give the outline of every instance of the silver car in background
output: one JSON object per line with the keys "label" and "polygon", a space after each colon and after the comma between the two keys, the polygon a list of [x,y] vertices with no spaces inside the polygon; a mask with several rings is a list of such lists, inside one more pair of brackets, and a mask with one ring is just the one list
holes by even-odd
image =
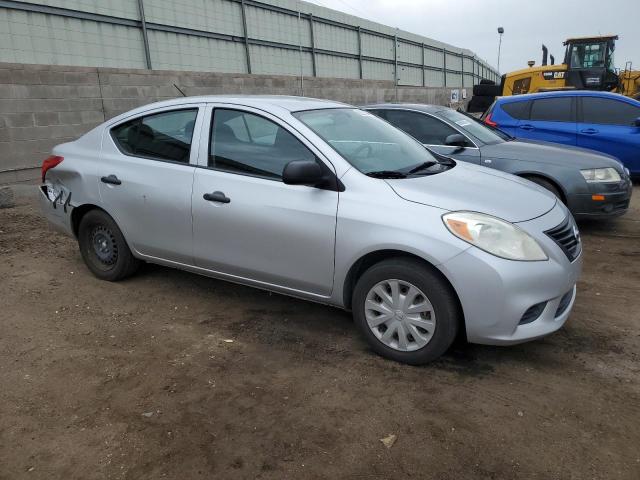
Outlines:
{"label": "silver car in background", "polygon": [[295,97],[214,96],[181,98],[141,107],[109,120],[73,142],[57,146],[42,167],[41,204],[48,221],[78,239],[80,251],[89,269],[100,279],[115,281],[133,274],[141,261],[152,262],[353,310],[356,323],[373,349],[386,357],[413,364],[429,362],[445,352],[460,332],[471,342],[489,344],[513,344],[544,336],[562,327],[572,309],[582,262],[580,237],[571,214],[554,196],[532,183],[504,173],[432,155],[416,140],[370,113],[340,103]]}

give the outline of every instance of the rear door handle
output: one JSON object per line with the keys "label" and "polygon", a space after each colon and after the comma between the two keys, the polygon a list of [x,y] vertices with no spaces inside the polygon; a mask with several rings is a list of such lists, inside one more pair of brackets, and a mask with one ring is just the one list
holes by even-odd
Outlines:
{"label": "rear door handle", "polygon": [[581,130],[581,134],[582,133],[590,135],[597,134],[599,130],[591,128],[588,128],[586,129]]}
{"label": "rear door handle", "polygon": [[519,128],[525,130],[532,130],[534,127],[532,125],[528,124],[523,124],[525,125],[520,125]]}
{"label": "rear door handle", "polygon": [[223,192],[219,191],[216,191],[212,193],[206,193],[202,196],[205,200],[210,201],[222,203],[230,203],[230,198],[227,197]]}
{"label": "rear door handle", "polygon": [[112,175],[101,177],[101,182],[102,182],[106,184],[121,185],[122,182],[120,181],[116,175],[110,174]]}

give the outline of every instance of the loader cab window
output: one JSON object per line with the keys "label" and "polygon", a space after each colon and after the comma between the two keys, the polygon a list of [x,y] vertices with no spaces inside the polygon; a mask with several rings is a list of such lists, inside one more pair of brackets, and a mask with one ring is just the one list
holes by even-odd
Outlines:
{"label": "loader cab window", "polygon": [[592,42],[594,43],[573,44],[569,46],[569,63],[571,69],[583,69],[602,68],[613,71],[614,67],[613,57],[614,51],[614,42]]}

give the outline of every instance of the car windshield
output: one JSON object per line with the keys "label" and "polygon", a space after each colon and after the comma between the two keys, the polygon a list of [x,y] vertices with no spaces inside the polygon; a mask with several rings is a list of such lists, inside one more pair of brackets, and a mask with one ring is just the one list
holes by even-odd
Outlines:
{"label": "car windshield", "polygon": [[511,138],[509,136],[497,130],[493,130],[489,128],[476,119],[454,110],[445,110],[440,113],[442,117],[453,123],[460,129],[476,138],[485,144],[494,144],[501,143]]}
{"label": "car windshield", "polygon": [[[423,146],[410,136],[371,113],[353,108],[336,108],[295,112],[293,115],[318,135],[352,165],[363,173],[368,174],[384,172],[398,172],[404,174],[414,174],[417,166],[423,165],[425,174],[434,173],[452,165],[443,165]],[[428,171],[430,165],[435,166],[435,171]]]}

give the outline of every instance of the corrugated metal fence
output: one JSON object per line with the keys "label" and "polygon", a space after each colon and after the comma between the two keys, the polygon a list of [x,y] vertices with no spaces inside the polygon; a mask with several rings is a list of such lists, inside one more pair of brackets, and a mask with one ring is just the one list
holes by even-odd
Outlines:
{"label": "corrugated metal fence", "polygon": [[0,0],[0,62],[224,72],[370,79],[395,81],[397,85],[439,87],[470,87],[483,78],[498,80],[498,75],[487,63],[477,58],[473,52],[312,4],[294,0],[253,1],[249,0],[76,0],[18,1]]}

